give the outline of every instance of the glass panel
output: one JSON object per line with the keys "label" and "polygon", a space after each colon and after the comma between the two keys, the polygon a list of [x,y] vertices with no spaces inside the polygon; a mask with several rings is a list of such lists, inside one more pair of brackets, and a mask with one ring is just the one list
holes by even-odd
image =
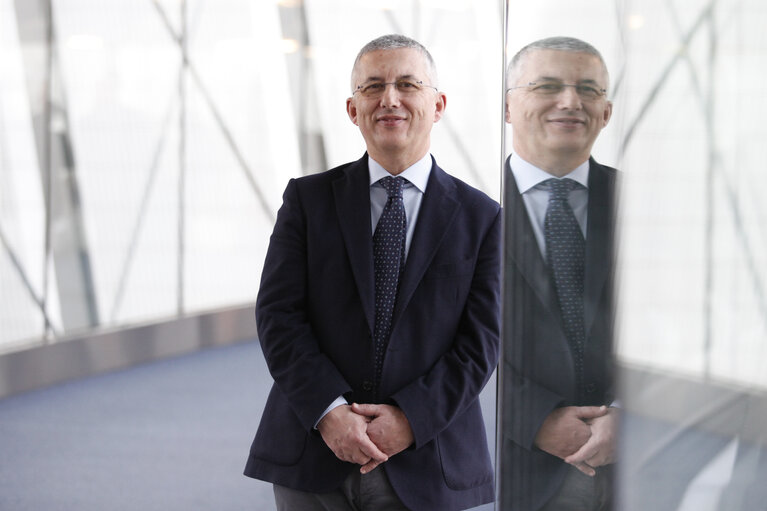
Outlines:
{"label": "glass panel", "polygon": [[[767,384],[767,333],[765,209],[756,192],[764,184],[762,130],[758,121],[767,110],[757,73],[767,65],[767,40],[762,34],[767,8],[757,2],[569,2],[550,0],[530,5],[507,1],[507,60],[525,44],[548,36],[571,35],[592,43],[602,54],[611,75],[608,97],[614,105],[612,118],[590,151],[597,162],[620,169],[619,223],[616,235],[615,338],[611,354],[616,362],[616,401],[604,401],[621,409],[615,507],[619,509],[759,509],[767,495],[761,482],[767,477]],[[540,386],[544,374],[572,374],[572,350],[562,342],[558,353],[544,337],[550,325],[535,323],[536,314],[553,322],[560,313],[556,301],[546,315],[539,311],[545,290],[557,297],[543,258],[536,273],[523,274],[519,260],[525,242],[531,258],[541,257],[534,235],[526,240],[513,229],[526,219],[527,208],[514,209],[509,194],[517,191],[506,176],[505,205],[507,225],[503,356],[499,426],[499,509],[518,509],[511,504],[522,497],[543,502],[560,492],[564,462],[537,449],[535,440],[547,411],[571,402],[552,391],[554,383]],[[507,128],[504,153],[512,153],[513,130]],[[587,247],[595,232],[586,230]]]}

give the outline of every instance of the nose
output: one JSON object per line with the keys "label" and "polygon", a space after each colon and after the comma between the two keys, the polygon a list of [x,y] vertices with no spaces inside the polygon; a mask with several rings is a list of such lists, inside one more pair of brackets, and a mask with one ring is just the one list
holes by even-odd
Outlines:
{"label": "nose", "polygon": [[580,109],[582,106],[582,101],[580,97],[577,92],[575,87],[567,85],[563,89],[558,96],[558,103],[561,109]]}
{"label": "nose", "polygon": [[385,108],[389,108],[399,106],[400,100],[400,94],[397,88],[396,83],[386,83],[380,100],[380,105]]}

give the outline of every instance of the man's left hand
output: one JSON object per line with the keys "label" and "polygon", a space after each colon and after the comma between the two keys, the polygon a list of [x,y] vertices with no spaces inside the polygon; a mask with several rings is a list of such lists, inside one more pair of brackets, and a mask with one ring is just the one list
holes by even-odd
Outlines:
{"label": "man's left hand", "polygon": [[[403,411],[395,406],[379,404],[363,404],[353,403],[352,412],[368,417],[370,421],[367,427],[367,433],[372,442],[382,451],[390,457],[402,451],[414,443],[414,436],[408,420]],[[361,473],[368,473],[381,463],[374,459],[361,467]]]}

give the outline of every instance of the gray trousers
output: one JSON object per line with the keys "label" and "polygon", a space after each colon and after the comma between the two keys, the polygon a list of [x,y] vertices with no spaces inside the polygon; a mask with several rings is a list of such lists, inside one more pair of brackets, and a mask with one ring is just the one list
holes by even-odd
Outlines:
{"label": "gray trousers", "polygon": [[607,465],[596,469],[596,475],[592,477],[585,475],[573,466],[569,466],[569,471],[560,489],[554,496],[540,511],[608,511],[612,509],[612,489],[613,465]]}
{"label": "gray trousers", "polygon": [[349,475],[340,488],[333,492],[320,494],[300,491],[273,484],[277,511],[408,511],[393,490],[383,467],[379,466],[371,472],[362,476],[357,469]]}

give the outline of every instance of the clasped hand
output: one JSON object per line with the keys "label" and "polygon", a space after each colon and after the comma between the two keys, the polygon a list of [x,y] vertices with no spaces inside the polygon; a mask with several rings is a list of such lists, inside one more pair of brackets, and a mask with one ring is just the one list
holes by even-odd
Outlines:
{"label": "clasped hand", "polygon": [[617,430],[618,413],[616,409],[603,406],[571,407],[556,408],[547,416],[536,436],[535,443],[539,448],[562,459],[577,468],[586,475],[592,476],[596,474],[595,468],[614,462]]}
{"label": "clasped hand", "polygon": [[412,430],[404,413],[397,407],[389,405],[356,404],[340,406],[332,410],[321,420],[317,427],[324,441],[340,460],[361,465],[360,471],[364,474],[369,472],[392,456],[409,447],[414,441]]}

